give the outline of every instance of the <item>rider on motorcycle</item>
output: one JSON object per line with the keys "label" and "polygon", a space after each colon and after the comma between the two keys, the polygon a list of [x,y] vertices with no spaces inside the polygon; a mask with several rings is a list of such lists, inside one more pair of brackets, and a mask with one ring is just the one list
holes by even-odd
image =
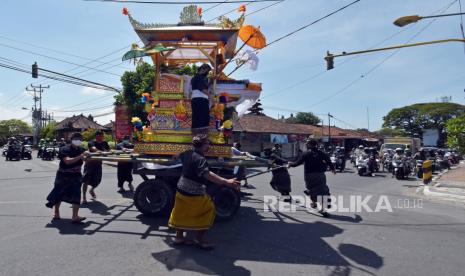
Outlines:
{"label": "rider on motorcycle", "polygon": [[395,153],[393,157],[394,160],[403,160],[404,156],[405,158],[404,151],[402,148],[396,148],[395,151]]}
{"label": "rider on motorcycle", "polygon": [[60,147],[60,148],[67,145],[66,144],[66,143],[64,138],[61,138],[59,144],[58,142],[58,147]]}

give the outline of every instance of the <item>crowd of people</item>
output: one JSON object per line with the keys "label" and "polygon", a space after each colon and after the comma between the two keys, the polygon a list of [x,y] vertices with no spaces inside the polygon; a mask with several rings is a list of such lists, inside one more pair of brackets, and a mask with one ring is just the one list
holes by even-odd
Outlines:
{"label": "crowd of people", "polygon": [[[212,226],[215,218],[215,207],[213,201],[206,192],[207,183],[219,185],[225,185],[239,190],[242,180],[247,187],[247,170],[243,167],[235,168],[235,179],[226,179],[212,172],[209,167],[205,154],[209,148],[209,140],[205,134],[196,134],[192,140],[193,149],[178,154],[173,158],[182,163],[182,174],[177,184],[174,206],[169,219],[169,226],[177,230],[173,246],[192,243],[203,249],[211,249],[212,245],[205,240],[205,232]],[[60,146],[58,156],[60,160],[53,187],[47,198],[46,206],[54,210],[53,220],[61,220],[60,208],[62,201],[72,205],[71,223],[82,223],[86,218],[79,215],[80,206],[87,203],[87,195],[97,199],[96,190],[102,179],[102,162],[87,158],[97,152],[106,152],[111,150],[108,143],[104,141],[103,133],[97,132],[93,141],[89,141],[86,149],[82,146],[83,136],[79,133],[74,133],[69,144],[65,143]],[[271,149],[266,151],[264,157],[254,156],[247,152],[242,151],[240,143],[235,143],[231,149],[232,155],[237,156],[246,156],[266,163],[272,174],[270,185],[275,191],[279,192],[284,202],[292,202],[291,191],[291,178],[288,171],[290,167],[304,166],[305,192],[312,201],[312,207],[317,208],[318,197],[331,195],[324,175],[328,167],[335,174],[335,169],[328,155],[318,148],[317,142],[313,140],[307,140],[307,151],[301,153],[298,158],[291,162],[283,157],[281,145],[277,144]],[[117,184],[118,192],[125,192],[123,184],[127,182],[130,191],[134,190],[132,183],[132,163],[119,162],[117,166]],[[130,142],[129,136],[116,145],[116,150],[131,151],[134,146]],[[188,241],[185,235],[186,231],[195,231],[195,238]],[[322,201],[320,212],[323,216],[328,216]]]}

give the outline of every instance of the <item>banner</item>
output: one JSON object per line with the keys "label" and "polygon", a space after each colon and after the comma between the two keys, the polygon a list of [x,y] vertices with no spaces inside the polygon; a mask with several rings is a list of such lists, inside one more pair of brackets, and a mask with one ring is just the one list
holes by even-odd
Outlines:
{"label": "banner", "polygon": [[122,140],[125,135],[127,135],[131,136],[132,134],[132,125],[131,125],[126,106],[116,106],[115,111],[115,139],[118,141]]}

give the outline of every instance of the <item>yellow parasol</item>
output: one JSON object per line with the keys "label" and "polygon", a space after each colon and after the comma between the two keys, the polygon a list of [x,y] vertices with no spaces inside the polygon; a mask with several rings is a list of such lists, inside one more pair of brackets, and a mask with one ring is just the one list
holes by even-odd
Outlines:
{"label": "yellow parasol", "polygon": [[241,27],[238,34],[242,41],[249,46],[255,49],[261,49],[265,47],[266,45],[266,40],[265,36],[261,33],[260,29],[261,28],[250,25],[243,25],[245,26]]}

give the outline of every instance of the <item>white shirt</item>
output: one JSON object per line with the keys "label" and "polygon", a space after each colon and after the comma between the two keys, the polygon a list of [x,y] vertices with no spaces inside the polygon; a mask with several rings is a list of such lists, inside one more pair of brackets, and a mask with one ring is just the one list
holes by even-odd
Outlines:
{"label": "white shirt", "polygon": [[209,99],[208,95],[207,95],[201,91],[199,90],[193,90],[191,98],[193,99],[194,98],[200,98]]}

